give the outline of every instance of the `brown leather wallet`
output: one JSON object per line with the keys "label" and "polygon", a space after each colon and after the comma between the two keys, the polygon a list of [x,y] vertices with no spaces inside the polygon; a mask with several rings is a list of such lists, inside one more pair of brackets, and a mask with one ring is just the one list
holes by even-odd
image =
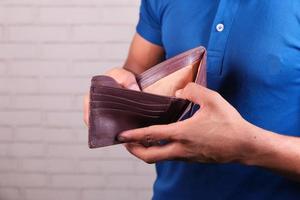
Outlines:
{"label": "brown leather wallet", "polygon": [[190,112],[193,104],[187,100],[176,98],[174,93],[179,89],[183,88],[190,82],[194,82],[206,87],[206,50],[202,47],[197,47],[165,61],[153,67],[141,74],[136,76],[137,82],[142,92],[125,89],[112,78],[107,76],[96,76],[92,78],[90,92],[89,138],[89,148],[95,148],[102,147],[121,143],[117,139],[118,134],[126,130],[161,124],[167,124],[175,122],[179,120],[185,115]]}

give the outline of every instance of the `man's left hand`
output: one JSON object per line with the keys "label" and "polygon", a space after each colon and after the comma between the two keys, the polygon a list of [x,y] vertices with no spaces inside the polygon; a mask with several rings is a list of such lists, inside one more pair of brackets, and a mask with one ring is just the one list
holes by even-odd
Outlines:
{"label": "man's left hand", "polygon": [[[184,89],[177,91],[176,96],[180,98],[187,99],[195,103],[200,105],[200,109],[190,118],[182,121],[167,125],[157,125],[144,128],[126,131],[120,134],[119,140],[127,143],[125,146],[132,154],[148,163],[153,163],[164,160],[183,160],[187,161],[216,163],[239,162],[247,155],[251,148],[247,143],[255,137],[246,130],[251,127],[249,123],[241,117],[239,113],[218,93],[193,83],[189,83]],[[145,147],[142,143],[149,141],[161,141],[164,140],[168,141],[166,145]]]}

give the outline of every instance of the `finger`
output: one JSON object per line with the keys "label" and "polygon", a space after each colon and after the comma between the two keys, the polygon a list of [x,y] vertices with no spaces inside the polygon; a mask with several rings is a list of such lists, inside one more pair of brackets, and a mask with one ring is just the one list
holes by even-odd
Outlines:
{"label": "finger", "polygon": [[88,126],[89,118],[89,105],[90,99],[89,94],[88,94],[84,96],[84,109],[83,107],[84,111],[84,121],[87,126]]}
{"label": "finger", "polygon": [[175,141],[176,139],[177,134],[180,129],[178,126],[180,126],[181,122],[177,122],[179,123],[175,123],[167,125],[156,125],[138,129],[130,130],[123,132],[118,136],[118,140],[121,142],[134,142],[149,143],[153,143],[153,142],[162,140]]}
{"label": "finger", "polygon": [[130,153],[147,163],[151,164],[159,161],[168,160],[172,160],[178,158],[180,155],[180,145],[177,143],[170,143],[166,145],[162,146],[159,146],[145,147],[142,145],[134,143],[130,143],[125,146]]}
{"label": "finger", "polygon": [[204,87],[195,83],[189,83],[185,88],[180,90],[176,91],[176,97],[189,100],[193,102],[194,103],[198,104],[203,107],[206,102],[211,100],[215,92]]}

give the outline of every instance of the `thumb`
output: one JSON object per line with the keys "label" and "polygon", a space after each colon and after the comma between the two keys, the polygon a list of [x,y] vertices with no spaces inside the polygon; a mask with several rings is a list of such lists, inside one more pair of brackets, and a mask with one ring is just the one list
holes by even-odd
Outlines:
{"label": "thumb", "polygon": [[212,92],[208,89],[202,86],[195,83],[189,83],[185,88],[176,91],[176,97],[189,100],[190,101],[201,106],[203,106],[211,94],[209,93]]}
{"label": "thumb", "polygon": [[113,78],[121,85],[125,88],[133,90],[140,91],[140,89],[136,80],[135,76],[132,72],[125,70],[127,69],[119,68],[114,68],[105,74]]}
{"label": "thumb", "polygon": [[141,91],[140,87],[139,87],[135,76],[132,72],[125,70],[127,69],[123,69],[119,72],[121,72],[120,79],[120,83],[124,88],[132,90]]}

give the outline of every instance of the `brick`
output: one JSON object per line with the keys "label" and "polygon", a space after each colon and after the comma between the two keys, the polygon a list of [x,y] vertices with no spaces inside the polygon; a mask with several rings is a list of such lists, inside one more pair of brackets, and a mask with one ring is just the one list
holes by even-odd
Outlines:
{"label": "brick", "polygon": [[136,171],[135,170],[136,174],[148,174],[150,176],[154,176],[155,174],[155,166],[153,165],[151,165],[139,160],[138,159],[135,163]]}
{"label": "brick", "polygon": [[22,199],[22,196],[19,189],[13,188],[9,188],[10,187],[6,188],[0,188],[1,199],[6,200],[18,200]]}
{"label": "brick", "polygon": [[69,35],[69,28],[65,26],[36,26],[31,25],[23,26],[18,25],[16,26],[10,26],[7,28],[8,33],[8,39],[9,41],[18,42],[57,42],[68,41]]}
{"label": "brick", "polygon": [[83,94],[87,92],[90,86],[90,79],[88,78],[46,78],[41,81],[41,87],[43,90],[42,89],[41,93],[54,94],[70,94],[79,93]]}
{"label": "brick", "polygon": [[99,8],[95,7],[42,7],[40,10],[40,16],[39,21],[40,23],[61,24],[72,24],[91,23],[99,23],[101,18],[100,17],[101,11]]}
{"label": "brick", "polygon": [[18,160],[14,158],[1,158],[0,172],[6,171],[5,172],[11,171],[9,172],[14,171],[17,169],[18,164]]}
{"label": "brick", "polygon": [[85,129],[77,130],[78,134],[77,132],[77,137],[76,139],[78,143],[83,144],[87,144],[88,142],[88,128],[86,127]]}
{"label": "brick", "polygon": [[[3,75],[7,73],[7,67],[6,63],[0,61],[0,75]],[[1,39],[1,32],[0,33],[0,41]],[[1,28],[0,30],[1,31]]]}
{"label": "brick", "polygon": [[[137,8],[133,6],[122,6],[116,7],[118,6],[111,6],[113,7],[109,7],[109,9],[103,9],[102,16],[102,21],[103,23],[114,24],[136,24],[138,20],[138,14],[139,12]],[[110,14],[112,13],[119,13],[117,14]]]}
{"label": "brick", "polygon": [[115,61],[100,62],[98,61],[77,61],[79,62],[74,62],[71,67],[70,70],[71,75],[76,76],[81,76],[86,77],[90,80],[92,76],[103,74],[110,69],[114,67],[121,67],[123,66],[123,62]]}
{"label": "brick", "polygon": [[98,200],[99,200],[99,197],[101,197],[101,200],[113,200],[126,199],[130,200],[131,199],[137,199],[136,196],[136,192],[133,190],[120,190],[122,189],[115,190],[111,189],[108,189],[104,190],[84,190],[82,196],[84,197],[81,199]]}
{"label": "brick", "polygon": [[17,61],[11,62],[9,67],[8,70],[8,74],[14,76],[23,76],[21,77],[28,76],[66,76],[67,73],[68,75],[68,63],[63,61],[55,61],[51,60],[43,61],[37,61],[35,60],[31,61],[27,61],[21,60],[23,61]]}
{"label": "brick", "polygon": [[69,160],[63,159],[49,159],[33,158],[29,158],[27,159],[23,159],[19,161],[19,171],[25,172],[42,173],[76,173],[77,169],[73,166],[76,166],[76,162],[77,161],[68,159]]}
{"label": "brick", "polygon": [[0,94],[1,92],[6,93],[15,93],[19,94],[26,93],[37,93],[39,89],[39,80],[36,78],[10,78],[4,77],[6,78],[0,78]]}
{"label": "brick", "polygon": [[70,190],[52,189],[26,189],[25,192],[25,199],[30,200],[55,200],[78,200],[80,199],[80,195],[79,191],[75,190]]}
{"label": "brick", "polygon": [[0,112],[0,125],[36,125],[41,123],[41,114],[40,112],[26,111],[4,111]]}
{"label": "brick", "polygon": [[13,108],[20,109],[27,109],[36,110],[41,108],[42,107],[41,103],[42,104],[40,96],[32,95],[31,96],[27,95],[18,95],[18,97],[14,99],[13,104],[11,105]]}
{"label": "brick", "polygon": [[[19,97],[14,99],[14,103],[10,106],[19,109],[41,109],[45,111],[49,110],[52,111],[73,110],[77,109],[78,111],[79,109],[78,108],[73,106],[75,102],[74,98],[69,95],[19,95],[17,96]],[[80,112],[82,110],[80,107]]]}
{"label": "brick", "polygon": [[47,126],[56,127],[77,127],[82,128],[84,127],[83,116],[82,112],[49,112],[47,113],[46,114],[46,119],[44,122]]}
{"label": "brick", "polygon": [[15,141],[20,142],[39,142],[43,141],[43,140],[45,136],[43,129],[38,127],[17,127],[15,130],[14,137]]}
{"label": "brick", "polygon": [[1,172],[0,177],[0,186],[3,187],[11,186],[22,187],[38,187],[45,186],[47,182],[47,178],[46,175],[36,174],[31,174],[13,173],[8,173],[2,174]]}
{"label": "brick", "polygon": [[14,6],[26,5],[27,6],[31,5],[40,6],[71,6],[86,5],[90,5],[93,3],[97,3],[97,1],[100,6],[101,4],[99,1],[95,0],[84,0],[86,1],[78,0],[69,0],[65,2],[64,2],[57,0],[22,0],[22,2],[21,4],[19,0],[3,0],[1,1],[7,5]]}
{"label": "brick", "polygon": [[40,50],[39,48],[36,44],[24,43],[0,43],[0,59],[30,59],[37,58],[39,55]]}
{"label": "brick", "polygon": [[92,43],[92,44],[83,43],[81,44],[66,44],[54,43],[52,44],[44,44],[43,46],[42,53],[41,57],[45,59],[96,59],[100,58],[100,53],[101,45]]}
{"label": "brick", "polygon": [[99,188],[103,187],[106,183],[105,177],[97,175],[53,175],[51,178],[51,185],[52,187],[67,188]]}
{"label": "brick", "polygon": [[77,168],[77,161],[74,159],[49,159],[45,161],[46,165],[46,171],[50,173],[77,173],[78,169]]}
{"label": "brick", "polygon": [[12,143],[9,150],[8,154],[11,156],[18,157],[32,157],[43,156],[45,153],[45,147],[43,144],[29,143]]}
{"label": "brick", "polygon": [[108,187],[121,188],[142,189],[149,189],[151,188],[154,181],[154,177],[150,177],[146,175],[111,175],[108,177],[107,184]]}
{"label": "brick", "polygon": [[5,109],[11,107],[11,97],[8,95],[0,95],[0,108]]}
{"label": "brick", "polygon": [[46,172],[46,165],[47,167],[45,160],[43,159],[37,158],[39,159],[31,158],[23,159],[25,158],[21,159],[19,159],[19,165],[18,167],[20,172],[24,172],[29,173],[27,172],[35,173],[39,173]]}
{"label": "brick", "polygon": [[[0,28],[0,41],[4,40],[4,29],[1,25]],[[1,7],[0,10],[1,12]]]}
{"label": "brick", "polygon": [[104,44],[101,49],[101,57],[102,57],[108,60],[116,60],[125,61],[125,60],[127,56],[129,47],[129,43],[114,43],[110,44]]}
{"label": "brick", "polygon": [[53,128],[46,128],[43,130],[44,140],[47,141],[49,143],[72,143],[72,144],[76,142],[77,140],[77,136],[76,131],[75,131],[71,129]]}
{"label": "brick", "polygon": [[153,194],[152,190],[147,189],[145,190],[138,190],[137,192],[136,199],[152,199],[153,195]]}
{"label": "brick", "polygon": [[21,23],[26,24],[35,22],[35,20],[37,16],[37,9],[34,7],[30,6],[26,7],[22,6],[16,6],[6,7],[2,6],[4,7],[0,7],[0,22],[4,24],[19,24]]}
{"label": "brick", "polygon": [[47,150],[46,156],[50,158],[66,158],[70,159],[77,158],[95,158],[100,159],[98,158],[103,158],[105,154],[105,151],[96,150],[92,150],[88,148],[88,144],[78,145],[70,144],[72,145],[66,144],[49,144]]}
{"label": "brick", "polygon": [[105,155],[107,158],[120,159],[131,159],[133,157],[126,149],[123,145],[113,145],[115,146],[111,146],[103,148],[103,151],[105,151]]}
{"label": "brick", "polygon": [[13,137],[13,133],[12,128],[6,127],[0,127],[0,139],[1,143],[3,141],[12,141]]}
{"label": "brick", "polygon": [[93,41],[100,42],[129,42],[132,38],[135,31],[135,28],[131,26],[125,25],[92,25],[88,26],[75,26],[73,29],[72,36],[72,40],[76,41],[87,42],[95,42]]}
{"label": "brick", "polygon": [[0,148],[0,156],[3,157],[7,156],[10,143],[6,142],[8,143],[1,143]]}
{"label": "brick", "polygon": [[132,6],[136,6],[136,7],[140,5],[140,0],[121,0],[123,1],[117,0],[104,0],[102,1],[103,5],[112,5],[121,6],[125,6],[123,5],[127,6],[131,5]]}
{"label": "brick", "polygon": [[97,161],[91,160],[93,161],[81,161],[79,165],[79,171],[85,173],[94,173],[113,174],[130,174],[134,173],[135,169],[134,166],[134,162],[131,160],[105,160]]}
{"label": "brick", "polygon": [[[102,1],[96,0],[84,0],[86,1],[80,0],[70,0],[66,1],[54,0],[22,0],[22,5],[30,5],[35,4],[33,5],[52,6],[80,6],[78,5],[85,6],[89,6],[93,5],[98,6],[115,5],[119,6],[122,5],[129,6],[127,5],[137,6],[140,4],[140,0],[100,0]],[[3,0],[1,1],[7,3],[5,4],[14,5],[20,5],[20,4],[19,0]]]}
{"label": "brick", "polygon": [[41,95],[40,98],[41,109],[46,110],[57,111],[68,110],[77,111],[81,111],[82,109],[83,108],[78,108],[74,106],[75,102],[75,98],[69,95]]}

